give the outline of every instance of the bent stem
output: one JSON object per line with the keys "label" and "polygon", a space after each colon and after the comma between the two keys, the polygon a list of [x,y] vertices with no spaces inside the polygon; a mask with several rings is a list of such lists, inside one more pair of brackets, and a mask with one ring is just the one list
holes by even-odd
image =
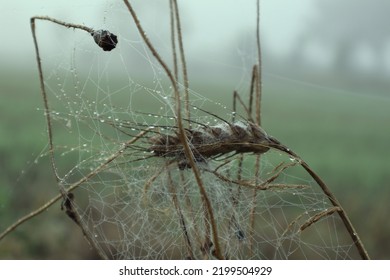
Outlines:
{"label": "bent stem", "polygon": [[[66,190],[63,185],[60,177],[58,171],[55,161],[52,126],[49,107],[47,95],[44,82],[42,66],[36,34],[35,25],[35,19],[46,20],[67,27],[71,27],[80,29],[90,33],[94,31],[87,27],[79,25],[69,24],[52,18],[46,17],[41,17],[37,16],[30,19],[32,33],[34,44],[39,75],[41,93],[43,100],[46,119],[47,125],[47,130],[49,141],[49,149],[51,165],[58,185],[60,193],[57,198],[50,201],[42,207],[36,211],[18,221],[15,226],[11,226],[10,231],[6,231],[4,236],[18,226],[41,212],[52,204],[61,197],[66,201],[70,201],[71,198],[68,194],[69,191]],[[77,223],[84,235],[91,245],[98,253],[104,260],[108,257],[104,253],[99,247],[95,240],[87,234],[87,230],[82,223]],[[81,216],[75,208],[73,214],[76,221],[81,221]]]}
{"label": "bent stem", "polygon": [[334,206],[339,208],[339,211],[337,211],[352,239],[354,243],[360,254],[361,258],[366,260],[370,259],[368,253],[365,248],[363,244],[351,222],[345,211],[339,202],[327,186],[317,174],[308,166],[306,162],[302,162],[301,164],[304,169],[308,172],[321,188],[326,195]]}
{"label": "bent stem", "polygon": [[297,160],[298,160],[299,164],[303,167],[316,182],[320,187],[324,193],[328,198],[334,207],[337,208],[337,211],[346,228],[356,247],[362,259],[366,260],[370,259],[369,255],[364,246],[349,218],[345,211],[342,207],[340,203],[323,180],[319,177],[317,173],[314,172],[308,164],[304,161],[295,153],[289,149],[283,146],[278,145],[280,146],[275,148],[287,153]]}

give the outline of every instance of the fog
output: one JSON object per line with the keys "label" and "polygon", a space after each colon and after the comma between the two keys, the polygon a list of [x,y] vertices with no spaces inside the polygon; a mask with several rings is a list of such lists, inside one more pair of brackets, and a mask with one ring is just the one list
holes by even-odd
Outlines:
{"label": "fog", "polygon": [[[387,220],[389,188],[385,188],[390,180],[388,167],[390,134],[388,127],[390,120],[389,108],[390,42],[390,0],[261,0],[260,31],[262,52],[263,114],[263,128],[296,151],[319,172],[330,185],[351,216],[374,258],[389,258],[390,242],[388,238],[390,226]],[[49,22],[37,21],[36,27],[38,40],[47,81],[57,86],[69,77],[61,77],[59,82],[49,75],[57,70],[66,76],[72,68],[72,59],[77,58],[77,72],[99,67],[98,63],[107,59],[111,62],[102,66],[105,76],[116,81],[116,72],[105,70],[104,66],[116,67],[126,81],[135,79],[141,86],[145,79],[134,76],[152,72],[150,83],[166,77],[157,71],[158,67],[139,35],[129,14],[120,0],[71,0],[63,1],[41,0],[0,0],[0,23],[2,27],[2,41],[0,45],[0,94],[2,94],[0,131],[3,136],[0,143],[0,166],[2,170],[0,178],[0,207],[9,224],[49,198],[49,190],[57,194],[52,173],[46,160],[47,140],[33,43],[29,19],[35,15],[45,15],[72,23],[85,25],[95,29],[107,29],[118,35],[119,43],[115,50],[103,53],[83,31],[63,28]],[[219,91],[230,107],[232,90],[248,94],[251,67],[256,61],[255,29],[256,25],[256,0],[188,0],[179,2],[183,36],[191,90],[214,101],[210,94]],[[165,60],[172,62],[168,0],[132,0],[148,36]],[[31,246],[30,234],[24,234],[24,240],[14,239],[10,246],[1,252],[7,258],[55,258],[74,258],[72,249],[62,247],[63,242],[54,241],[52,250],[45,253],[37,252],[41,246]],[[46,235],[51,238],[58,238],[44,227],[33,225],[33,236],[40,245]],[[99,77],[91,75],[84,79],[99,89]],[[68,96],[75,96],[76,88],[73,84]],[[79,255],[89,258],[87,249]],[[360,218],[370,213],[370,220]],[[145,111],[150,112],[150,101]]]}
{"label": "fog", "polygon": [[[264,80],[269,76],[277,76],[305,82],[357,92],[375,91],[386,95],[387,79],[390,73],[389,28],[389,19],[386,13],[389,9],[390,3],[384,0],[369,1],[365,0],[321,0],[311,1],[307,0],[291,1],[261,1],[261,41],[263,52],[263,66]],[[253,41],[255,22],[255,1],[216,1],[185,1],[180,4],[183,25],[184,41],[188,63],[192,67],[194,77],[203,74],[201,70],[219,65],[226,65],[226,71],[246,64],[245,58],[255,54]],[[32,15],[48,15],[68,22],[79,23],[98,28],[106,26],[122,30],[130,28],[130,18],[121,1],[50,1],[37,0],[29,1],[9,1],[1,0],[1,26],[7,27],[1,48],[1,71],[35,69],[33,48],[29,20]],[[161,53],[168,52],[169,44],[168,5],[163,1],[150,1],[145,5],[135,1],[134,3],[149,35],[160,48]],[[51,45],[55,39],[65,45],[66,31],[55,35],[53,31],[45,31],[45,27],[51,23],[40,23],[38,28],[40,45]],[[238,75],[233,71],[230,75]]]}

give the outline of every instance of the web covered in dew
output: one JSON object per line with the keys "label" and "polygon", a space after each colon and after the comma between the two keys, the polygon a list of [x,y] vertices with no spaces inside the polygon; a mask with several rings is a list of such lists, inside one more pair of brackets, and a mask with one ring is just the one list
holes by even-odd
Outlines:
{"label": "web covered in dew", "polygon": [[[216,247],[226,259],[350,259],[359,257],[356,249],[335,208],[313,179],[302,169],[298,160],[285,153],[272,149],[260,156],[251,153],[239,154],[232,152],[197,163],[213,216],[209,213],[192,169],[180,167],[180,161],[170,157],[157,156],[149,149],[152,137],[177,135],[176,110],[172,87],[159,64],[152,56],[135,30],[127,11],[122,7],[115,10],[124,20],[112,25],[107,14],[106,25],[118,35],[119,45],[111,52],[102,52],[87,35],[54,26],[55,32],[67,33],[67,41],[54,46],[41,46],[45,85],[48,91],[56,163],[63,187],[74,195],[72,205],[80,216],[80,223],[96,248],[110,259],[199,259],[215,258]],[[234,113],[228,104],[218,104],[196,92],[190,91],[190,120],[183,115],[183,124],[200,129],[232,121],[233,117],[245,123],[248,118],[243,110]]]}

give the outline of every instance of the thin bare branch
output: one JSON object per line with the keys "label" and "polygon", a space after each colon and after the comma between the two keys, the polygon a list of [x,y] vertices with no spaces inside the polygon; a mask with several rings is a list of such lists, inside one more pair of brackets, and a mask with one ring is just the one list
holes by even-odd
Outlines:
{"label": "thin bare branch", "polygon": [[340,217],[344,224],[360,255],[362,259],[370,259],[368,253],[365,248],[362,242],[353,225],[345,211],[342,207],[340,203],[323,180],[319,177],[317,173],[313,171],[309,165],[305,162],[295,153],[288,149],[286,152],[293,156],[295,158],[299,159],[301,165],[310,175],[317,183],[333,205],[339,209],[338,212]]}
{"label": "thin bare branch", "polygon": [[195,162],[194,156],[188,142],[182,121],[181,110],[181,105],[180,96],[176,81],[174,77],[166,64],[159,55],[146,35],[134,10],[128,0],[123,0],[130,13],[136,25],[139,32],[145,43],[154,56],[158,61],[163,68],[171,82],[172,86],[174,90],[176,105],[176,117],[178,129],[178,135],[183,146],[185,155],[191,167],[198,185],[201,195],[209,216],[211,225],[213,230],[213,238],[215,249],[215,256],[219,259],[223,259],[219,243],[217,229],[211,204],[203,184],[199,170]]}
{"label": "thin bare branch", "polygon": [[[114,153],[108,158],[100,165],[81,179],[78,181],[72,184],[67,188],[65,189],[65,193],[70,193],[84,183],[98,174],[101,170],[105,169],[108,164],[113,161],[120,156],[123,155],[123,151],[130,145],[147,133],[147,131],[142,131],[135,137],[124,143],[122,147]],[[0,234],[0,241],[11,232],[27,221],[41,213],[46,210],[52,205],[63,197],[62,193],[58,195],[49,200],[49,201],[37,209],[31,212],[18,220],[13,224],[7,228],[4,232]]]}
{"label": "thin bare branch", "polygon": [[331,208],[316,214],[308,219],[300,228],[300,232],[304,230],[318,221],[323,218],[331,215],[335,212],[341,211],[340,207],[333,207]]}

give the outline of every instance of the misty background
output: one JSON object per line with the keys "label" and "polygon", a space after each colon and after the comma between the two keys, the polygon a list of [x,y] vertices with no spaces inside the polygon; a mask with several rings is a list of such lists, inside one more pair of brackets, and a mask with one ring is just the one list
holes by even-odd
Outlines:
{"label": "misty background", "polygon": [[[388,149],[390,112],[390,20],[388,16],[390,2],[385,0],[299,0],[293,1],[261,0],[261,31],[263,94],[263,125],[266,130],[297,152],[324,178],[339,199],[355,225],[372,258],[390,259],[390,225],[387,220],[390,194],[390,153]],[[141,42],[121,1],[94,0],[78,1],[21,0],[11,1],[0,0],[0,22],[3,29],[0,51],[0,169],[0,232],[20,217],[39,206],[58,192],[47,159],[34,164],[37,156],[48,147],[43,114],[36,108],[42,108],[36,62],[29,21],[32,15],[47,15],[67,22],[84,24],[98,29],[106,28],[118,34],[122,56],[140,77],[148,74],[149,59],[127,51],[121,45],[137,48]],[[256,1],[199,0],[195,1],[179,1],[185,50],[191,89],[214,100],[221,100],[230,106],[231,94],[235,89],[244,94],[256,53],[254,41],[256,17]],[[0,258],[95,258],[77,229],[60,210],[59,205],[51,208],[49,212],[37,217],[0,242]],[[160,0],[147,1],[132,1],[145,29],[160,53],[166,58],[170,51],[168,2]],[[85,42],[74,35],[75,31],[52,27],[46,22],[37,22],[38,41],[41,47],[49,46],[43,60],[55,60],[69,49]],[[69,245],[62,249],[64,242]]]}

